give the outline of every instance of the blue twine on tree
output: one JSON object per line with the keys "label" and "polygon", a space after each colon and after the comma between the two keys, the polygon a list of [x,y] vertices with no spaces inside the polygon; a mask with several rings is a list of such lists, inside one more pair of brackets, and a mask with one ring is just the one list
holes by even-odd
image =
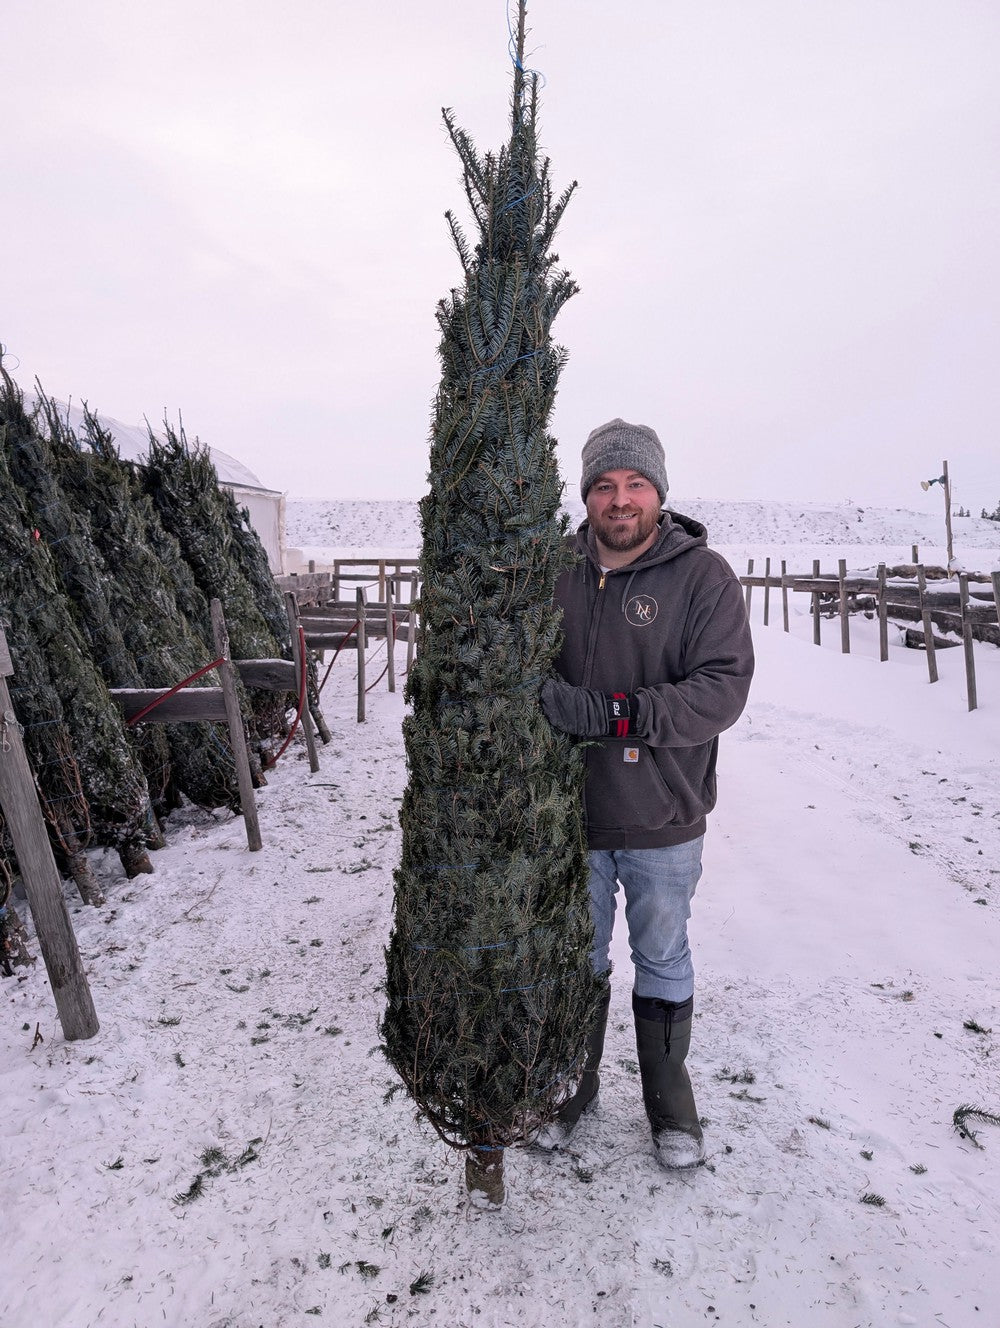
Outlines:
{"label": "blue twine on tree", "polygon": [[[474,385],[477,378],[485,374],[499,372],[499,366],[495,363],[478,368],[470,377],[470,383]],[[525,359],[545,354],[545,348],[540,347],[515,358],[503,371],[504,374],[517,363]],[[532,190],[511,202],[501,210],[501,214],[530,198],[537,190],[536,185]]]}
{"label": "blue twine on tree", "polygon": [[544,87],[546,81],[543,75],[538,70],[526,68],[517,53],[516,36],[511,19],[511,7],[510,0],[507,0],[506,13],[509,36],[509,53],[514,67],[522,72],[540,80],[540,84]]}
{"label": "blue twine on tree", "polygon": [[214,725],[210,725],[210,733],[212,740],[219,751],[228,759],[233,759],[231,749],[221,741],[217,733]]}
{"label": "blue twine on tree", "polygon": [[[499,988],[498,994],[514,994],[538,990],[547,986],[557,985],[557,979],[550,979],[522,987]],[[432,999],[435,993],[408,995],[403,998],[406,1003]],[[462,996],[468,996],[476,994],[470,990],[455,994]]]}
{"label": "blue twine on tree", "polygon": [[549,980],[533,984],[527,986],[503,988],[499,989],[499,994],[511,994],[536,990],[543,987],[557,984],[555,979],[549,979]]}
{"label": "blue twine on tree", "polygon": [[[530,199],[538,190],[538,185],[536,184],[526,193],[503,207],[500,214],[501,216],[507,211]],[[541,352],[532,352],[536,354]]]}
{"label": "blue twine on tree", "polygon": [[[481,946],[463,946],[456,949],[463,953],[474,953],[500,949],[512,945],[512,941],[508,940]],[[452,951],[457,947],[447,946],[411,944],[411,949],[418,952],[430,952],[444,950]]]}
{"label": "blue twine on tree", "polygon": [[113,653],[112,655],[108,656],[101,660],[96,662],[99,669],[113,660],[127,656],[129,651],[125,650],[122,650]]}

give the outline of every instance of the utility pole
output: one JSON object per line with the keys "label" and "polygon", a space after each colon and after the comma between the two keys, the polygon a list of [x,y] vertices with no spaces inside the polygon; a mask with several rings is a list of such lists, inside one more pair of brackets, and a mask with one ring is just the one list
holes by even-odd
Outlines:
{"label": "utility pole", "polygon": [[944,492],[947,554],[947,566],[950,577],[954,570],[954,562],[953,541],[951,519],[951,489],[947,459],[942,464],[942,472],[940,476],[921,482],[921,486],[926,492],[933,484],[940,484]]}
{"label": "utility pole", "polygon": [[947,546],[947,565],[950,576],[953,571],[954,558],[953,551],[953,543],[951,519],[951,490],[947,460],[944,460],[942,472],[945,504],[945,515]]}

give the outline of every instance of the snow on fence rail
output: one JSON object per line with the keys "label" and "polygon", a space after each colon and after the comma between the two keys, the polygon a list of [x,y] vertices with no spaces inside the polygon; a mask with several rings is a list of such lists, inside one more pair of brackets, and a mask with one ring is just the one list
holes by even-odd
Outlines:
{"label": "snow on fence rail", "polygon": [[[955,576],[945,569],[916,562],[889,567],[880,563],[874,576],[862,571],[848,574],[846,560],[839,559],[837,574],[822,574],[819,561],[814,561],[811,573],[788,573],[785,559],[780,561],[780,574],[772,575],[772,558],[766,558],[763,576],[754,574],[755,559],[749,559],[746,575],[740,577],[749,614],[754,588],[764,589],[763,624],[769,624],[771,589],[781,591],[784,631],[789,631],[789,591],[810,594],[814,644],[822,644],[821,618],[839,616],[842,653],[850,653],[850,616],[852,612],[876,613],[879,623],[880,662],[888,661],[888,621],[890,617],[921,623],[921,629],[904,629],[905,645],[926,651],[930,683],[938,680],[936,649],[963,645],[969,711],[978,706],[974,652],[975,640],[1000,646],[1000,573],[957,573],[958,588],[954,590]],[[935,635],[934,626],[960,636],[961,641]]]}

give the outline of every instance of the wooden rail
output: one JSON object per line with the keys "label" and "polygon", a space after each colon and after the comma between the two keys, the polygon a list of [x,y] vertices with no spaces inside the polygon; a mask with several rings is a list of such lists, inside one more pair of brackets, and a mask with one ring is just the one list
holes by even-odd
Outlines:
{"label": "wooden rail", "polygon": [[[365,720],[367,649],[369,640],[385,640],[387,644],[386,672],[389,691],[395,692],[395,643],[405,636],[407,644],[406,666],[408,671],[413,662],[417,641],[419,616],[415,593],[416,573],[401,579],[411,592],[410,600],[399,603],[393,593],[396,577],[387,575],[385,582],[385,599],[369,603],[364,587],[358,587],[352,600],[326,600],[312,605],[296,602],[295,623],[303,628],[307,647],[322,655],[328,651],[338,654],[353,641],[357,660],[358,722]],[[321,583],[318,588],[321,599],[326,583]],[[298,599],[293,592],[289,592],[289,602]]]}
{"label": "wooden rail", "polygon": [[386,600],[387,586],[392,587],[392,597],[397,604],[403,602],[405,593],[410,603],[416,600],[419,587],[419,561],[410,559],[357,559],[334,559],[333,568],[316,571],[312,562],[308,572],[276,577],[276,584],[283,593],[293,592],[300,607],[321,605],[330,602],[354,602],[349,590],[358,585],[373,588],[377,602]]}
{"label": "wooden rail", "polygon": [[[821,620],[823,615],[840,617],[842,653],[850,653],[850,613],[873,610],[879,619],[880,661],[889,658],[887,624],[888,616],[921,623],[923,633],[907,632],[907,644],[922,644],[927,654],[929,681],[938,681],[936,648],[962,645],[965,658],[968,705],[972,711],[978,704],[973,644],[976,640],[1000,646],[1000,573],[959,573],[957,590],[928,589],[928,582],[949,579],[948,570],[915,563],[891,567],[881,564],[875,577],[865,573],[847,573],[846,560],[839,559],[837,574],[821,574],[818,560],[813,563],[812,574],[788,573],[783,561],[780,576],[771,576],[769,558],[763,576],[755,575],[751,558],[746,575],[739,578],[745,589],[746,606],[749,614],[753,588],[764,588],[764,623],[768,621],[768,591],[778,588],[782,594],[784,631],[788,631],[788,591],[810,594],[814,644],[821,644]],[[934,626],[961,638],[951,641],[934,636]]]}
{"label": "wooden rail", "polygon": [[[168,696],[169,689],[110,689],[110,694],[120,706],[127,720],[134,721],[149,705],[157,704],[136,722],[156,724],[205,721],[228,723],[230,746],[234,758],[240,801],[250,851],[260,851],[262,843],[249,763],[243,720],[236,683],[239,670],[229,656],[229,637],[220,601],[212,598],[210,606],[214,643],[219,663],[220,687],[189,687]],[[266,661],[270,672],[283,661]]]}

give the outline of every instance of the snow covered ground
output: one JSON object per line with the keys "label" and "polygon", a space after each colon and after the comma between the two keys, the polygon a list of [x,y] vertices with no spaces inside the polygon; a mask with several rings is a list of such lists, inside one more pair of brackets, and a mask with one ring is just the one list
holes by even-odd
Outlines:
{"label": "snow covered ground", "polygon": [[[871,623],[853,622],[851,655],[842,656],[836,623],[814,648],[806,596],[792,603],[792,633],[760,624],[760,595],[753,602],[759,666],[746,715],[724,739],[720,785],[692,927],[699,986],[691,1065],[710,1154],[706,1168],[673,1177],[654,1166],[642,1111],[629,1012],[630,963],[619,934],[601,1111],[582,1124],[567,1155],[516,1149],[507,1159],[509,1203],[495,1214],[467,1206],[461,1160],[444,1147],[402,1094],[384,1102],[394,1077],[375,1050],[404,773],[400,732],[403,698],[376,684],[361,726],[356,724],[353,661],[340,658],[322,697],[334,735],[314,776],[295,745],[259,796],[264,851],[248,854],[241,819],[190,812],[174,822],[154,876],[127,882],[110,854],[96,860],[110,899],[104,911],[71,906],[102,1027],[90,1042],[63,1042],[42,967],[0,982],[0,1244],[6,1260],[0,1295],[2,1328],[281,1327],[302,1324],[690,1328],[704,1324],[848,1328],[997,1328],[1000,1263],[1000,1128],[971,1118],[982,1148],[953,1129],[953,1111],[964,1104],[1000,1113],[1000,650],[976,646],[980,709],[967,712],[961,650],[939,652],[940,683],[928,685],[924,657],[895,643],[881,665]],[[833,540],[819,508],[788,515],[756,503],[717,536],[737,567],[747,552],[864,565],[939,541],[938,532],[897,513],[855,521],[861,541]],[[411,505],[367,504],[371,523],[329,529],[292,504],[301,545],[405,549],[415,539]],[[967,566],[990,569],[997,527],[959,545]]]}

